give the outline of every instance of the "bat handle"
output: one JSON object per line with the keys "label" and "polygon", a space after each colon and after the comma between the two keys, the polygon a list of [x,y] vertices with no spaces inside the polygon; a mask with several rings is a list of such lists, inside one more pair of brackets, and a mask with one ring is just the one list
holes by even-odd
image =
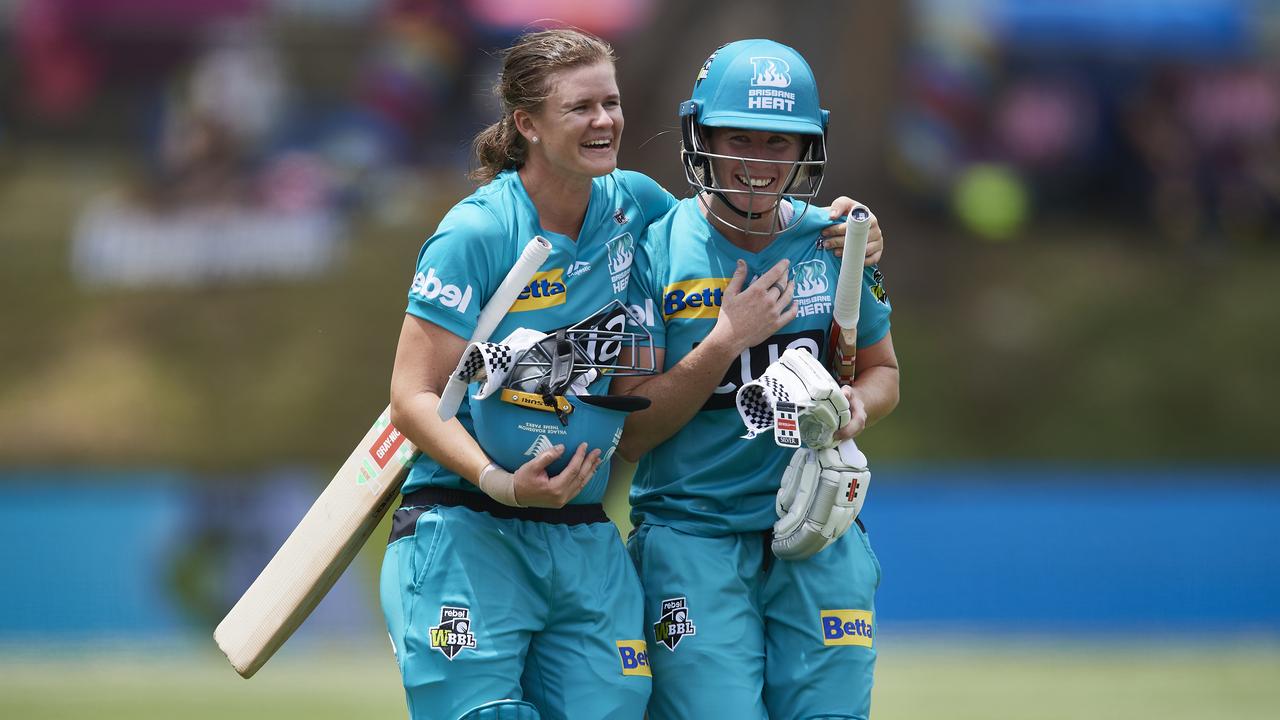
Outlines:
{"label": "bat handle", "polygon": [[838,384],[843,386],[852,384],[854,379],[854,371],[856,360],[856,354],[846,354],[838,351],[835,356],[834,368],[835,376]]}
{"label": "bat handle", "polygon": [[440,397],[437,409],[437,413],[441,420],[446,422],[455,416],[468,387],[466,383],[451,375]]}
{"label": "bat handle", "polygon": [[828,349],[829,365],[839,385],[851,385],[854,379],[856,362],[856,332],[847,331],[838,324],[833,323],[830,334]]}

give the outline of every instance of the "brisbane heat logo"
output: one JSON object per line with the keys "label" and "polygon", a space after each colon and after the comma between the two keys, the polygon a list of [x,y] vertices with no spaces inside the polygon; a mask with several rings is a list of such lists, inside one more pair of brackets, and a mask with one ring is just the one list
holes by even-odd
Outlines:
{"label": "brisbane heat logo", "polygon": [[753,66],[753,77],[751,81],[751,86],[783,88],[789,87],[791,83],[790,68],[788,63],[781,58],[767,57],[754,57],[750,59]]}
{"label": "brisbane heat logo", "polygon": [[825,263],[819,259],[798,263],[793,269],[793,277],[795,281],[795,297],[800,298],[806,298],[818,294],[827,292],[829,285],[826,275]]}
{"label": "brisbane heat logo", "polygon": [[831,283],[828,278],[826,264],[821,258],[798,263],[793,267],[792,274],[795,284],[795,298],[799,317],[821,314],[830,314],[832,307]]}
{"label": "brisbane heat logo", "polygon": [[632,235],[628,232],[611,239],[606,243],[609,266],[614,292],[625,292],[629,279],[629,273],[634,257],[635,243]]}
{"label": "brisbane heat logo", "polygon": [[476,637],[471,631],[471,621],[469,615],[469,609],[442,605],[440,615],[440,624],[429,629],[430,646],[439,651],[451,660],[464,649],[476,649]]}
{"label": "brisbane heat logo", "polygon": [[797,94],[786,90],[792,83],[789,64],[780,58],[768,57],[754,57],[750,59],[753,67],[753,72],[748,92],[747,109],[794,111]]}

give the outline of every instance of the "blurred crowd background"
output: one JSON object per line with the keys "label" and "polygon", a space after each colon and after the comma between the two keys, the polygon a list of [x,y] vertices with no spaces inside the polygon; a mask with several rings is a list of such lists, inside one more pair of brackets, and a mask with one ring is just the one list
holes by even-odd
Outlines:
{"label": "blurred crowd background", "polygon": [[[886,571],[879,609],[880,632],[901,630],[1191,637],[1190,625],[1218,640],[1270,643],[1264,666],[1280,669],[1280,448],[1275,410],[1280,392],[1280,3],[1266,0],[896,0],[879,2],[602,0],[2,0],[0,4],[0,566],[0,649],[194,638],[198,645],[260,568],[387,402],[390,368],[416,252],[445,210],[468,192],[469,138],[495,117],[496,51],[529,27],[564,23],[599,33],[615,44],[626,120],[620,165],[646,172],[683,197],[676,112],[706,54],[725,41],[762,35],[797,47],[812,63],[832,118],[823,199],[850,194],[877,212],[887,240],[884,268],[902,369],[902,407],[861,439],[877,477],[865,515]],[[313,637],[380,637],[374,576],[380,548],[370,548],[302,632]],[[625,488],[615,488],[610,512],[626,529]]]}

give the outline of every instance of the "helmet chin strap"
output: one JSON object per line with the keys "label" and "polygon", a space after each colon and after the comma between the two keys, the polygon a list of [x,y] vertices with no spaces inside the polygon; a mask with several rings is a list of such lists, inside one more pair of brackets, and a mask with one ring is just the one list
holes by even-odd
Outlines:
{"label": "helmet chin strap", "polygon": [[732,211],[738,215],[746,219],[753,220],[760,219],[765,213],[755,213],[748,211],[741,210],[732,203],[726,193],[718,189],[710,189],[711,194],[718,198]]}
{"label": "helmet chin strap", "polygon": [[570,384],[574,367],[574,354],[572,345],[566,338],[566,333],[563,328],[556,331],[555,338],[555,351],[551,358],[551,365],[549,374],[539,385],[543,400],[549,407],[554,409],[558,418],[562,425],[567,425],[568,416],[554,398],[564,393]]}

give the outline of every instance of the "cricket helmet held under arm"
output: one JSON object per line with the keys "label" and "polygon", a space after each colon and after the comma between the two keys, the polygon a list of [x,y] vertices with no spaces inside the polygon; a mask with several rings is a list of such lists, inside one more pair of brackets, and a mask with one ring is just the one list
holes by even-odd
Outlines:
{"label": "cricket helmet held under arm", "polygon": [[494,462],[511,472],[556,444],[565,444],[565,454],[547,469],[552,476],[564,469],[579,444],[586,441],[589,449],[600,449],[607,461],[619,442],[626,415],[649,406],[648,398],[599,394],[607,390],[610,376],[653,374],[654,354],[651,335],[626,306],[615,300],[578,323],[553,331],[514,355],[510,368],[498,391],[471,402],[472,424],[477,441]]}

